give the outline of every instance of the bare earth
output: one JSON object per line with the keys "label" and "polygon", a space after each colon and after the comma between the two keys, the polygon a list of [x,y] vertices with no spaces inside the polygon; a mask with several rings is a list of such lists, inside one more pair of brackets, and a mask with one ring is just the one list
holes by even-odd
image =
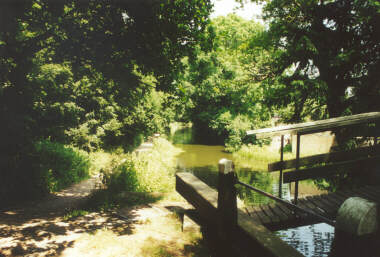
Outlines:
{"label": "bare earth", "polygon": [[[103,213],[95,212],[79,217],[72,218],[66,221],[63,217],[66,213],[80,204],[95,189],[96,178],[91,178],[47,198],[41,201],[0,211],[0,257],[7,256],[156,256],[156,248],[170,254],[169,256],[193,256],[193,238],[186,238],[186,234],[182,233],[180,229],[180,222],[173,218],[173,206],[187,204],[182,202],[161,202],[150,205],[137,206],[120,210],[116,212]],[[196,227],[190,227],[191,235],[197,235]],[[152,246],[157,247],[152,250]]]}

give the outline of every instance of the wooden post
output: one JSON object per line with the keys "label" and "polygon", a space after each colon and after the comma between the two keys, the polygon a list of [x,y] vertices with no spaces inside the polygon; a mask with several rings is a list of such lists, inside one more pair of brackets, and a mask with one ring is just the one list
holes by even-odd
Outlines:
{"label": "wooden post", "polygon": [[[282,189],[283,173],[283,167],[281,166],[280,172],[279,175],[279,198],[283,199],[282,198]],[[281,135],[281,148],[280,159],[281,165],[283,165],[283,158],[284,152],[283,154],[284,146],[284,135]]]}
{"label": "wooden post", "polygon": [[217,207],[218,217],[218,231],[220,238],[226,240],[233,235],[233,232],[237,226],[237,198],[235,185],[236,175],[233,162],[230,160],[224,159],[220,159],[218,167],[219,167],[218,184],[218,203]]}
{"label": "wooden post", "polygon": [[[298,171],[299,169],[299,165],[300,165],[299,161],[300,155],[300,134],[297,133],[296,151],[296,165],[295,170]],[[298,198],[298,181],[296,181],[295,184],[295,189],[294,204],[296,204],[297,206]]]}

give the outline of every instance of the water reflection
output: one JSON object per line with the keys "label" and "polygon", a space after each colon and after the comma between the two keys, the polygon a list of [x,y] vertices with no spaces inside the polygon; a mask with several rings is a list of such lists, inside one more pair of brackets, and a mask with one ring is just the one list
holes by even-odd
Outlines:
{"label": "water reflection", "polygon": [[[223,158],[234,160],[232,154],[224,152],[223,146],[190,145],[181,145],[175,145],[182,149],[183,153],[178,156],[178,161],[177,165],[179,171],[184,171],[191,172],[204,182],[213,188],[217,188],[218,168],[218,161]],[[267,192],[274,193],[273,189],[274,179],[270,173],[254,171],[247,168],[240,167],[236,165],[235,169],[237,173],[239,180],[258,188]],[[268,198],[244,187],[237,186],[238,197],[244,201],[246,205],[262,204],[271,202],[272,201]]]}
{"label": "water reflection", "polygon": [[275,233],[283,239],[286,242],[307,257],[328,257],[330,250],[332,241],[334,237],[334,228],[330,225],[323,223],[300,227],[279,231]]}

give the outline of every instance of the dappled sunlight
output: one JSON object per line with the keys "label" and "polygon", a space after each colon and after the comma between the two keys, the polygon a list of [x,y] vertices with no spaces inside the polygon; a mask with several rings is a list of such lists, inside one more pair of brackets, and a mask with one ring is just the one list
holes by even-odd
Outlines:
{"label": "dappled sunlight", "polygon": [[[62,217],[54,217],[48,216],[41,219],[34,219],[30,220],[26,219],[1,227],[0,240],[1,251],[5,256],[22,255],[31,254],[41,256],[54,255],[59,253],[67,247],[72,246],[77,239],[82,235],[88,233],[92,233],[100,229],[108,229],[118,235],[131,234],[132,224],[122,220],[113,214],[99,213],[91,213],[81,217],[77,217],[66,220]],[[4,222],[0,219],[2,223]]]}
{"label": "dappled sunlight", "polygon": [[[199,230],[192,228],[191,232],[181,232],[181,221],[176,211],[182,209],[178,205],[179,203],[167,202],[157,202],[159,203],[124,208],[118,211],[117,215],[125,224],[129,224],[131,229],[130,233],[124,234],[106,227],[96,230],[95,233],[83,233],[80,237],[76,239],[73,246],[64,250],[60,256],[66,257],[73,256],[173,256],[193,256],[193,252],[197,252],[205,251],[205,247],[200,245],[201,237]],[[199,256],[210,256],[208,255],[196,255]],[[180,203],[182,205],[188,205],[185,203]]]}

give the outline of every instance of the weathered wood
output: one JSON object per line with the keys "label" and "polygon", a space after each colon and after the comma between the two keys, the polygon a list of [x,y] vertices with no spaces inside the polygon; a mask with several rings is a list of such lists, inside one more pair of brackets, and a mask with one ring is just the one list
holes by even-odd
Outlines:
{"label": "weathered wood", "polygon": [[[246,257],[253,253],[255,256],[270,257],[300,257],[304,256],[283,241],[262,225],[258,223],[248,215],[239,209],[237,214],[238,220],[238,224],[237,229],[231,238],[230,244],[234,244],[238,248],[246,253]],[[217,192],[209,187],[190,173],[176,173],[176,188],[179,193],[195,207],[203,224],[212,225],[217,225],[216,216],[217,218]]]}
{"label": "weathered wood", "polygon": [[355,169],[345,170],[355,165],[365,167],[367,166],[361,166],[364,165],[374,164],[380,160],[380,156],[373,156],[375,157],[364,158],[336,163],[323,166],[319,167],[309,168],[302,169],[298,171],[291,171],[284,173],[283,178],[284,183],[288,183],[302,180],[319,178],[324,177],[330,176],[335,174],[339,174],[351,172],[351,173],[356,172],[366,172],[361,169]]}
{"label": "weathered wood", "polygon": [[236,178],[236,174],[234,171],[234,166],[232,161],[225,159],[220,159],[218,167],[219,167],[218,182],[218,229],[220,237],[226,240],[233,234],[233,230],[235,230],[237,225],[237,198],[235,184]]}
{"label": "weathered wood", "polygon": [[379,199],[375,196],[365,191],[360,188],[357,188],[353,189],[353,192],[356,192],[360,197],[373,201],[377,202],[378,200]]}
{"label": "weathered wood", "polygon": [[287,221],[289,217],[275,204],[271,203],[272,204],[268,204],[268,206],[275,215],[279,218],[281,222],[286,221]]}
{"label": "weathered wood", "polygon": [[284,135],[281,135],[281,143],[280,154],[280,158],[281,168],[279,170],[279,198],[282,198],[282,192],[283,176],[283,170],[282,165],[284,158]]}
{"label": "weathered wood", "polygon": [[276,127],[272,128],[267,128],[247,131],[246,134],[249,135],[256,135],[257,138],[261,138],[287,134],[309,134],[329,130],[336,128],[355,125],[360,124],[368,123],[376,121],[380,119],[380,112],[372,112],[370,113],[366,113],[354,115],[335,118],[303,123],[289,125]]}
{"label": "weathered wood", "polygon": [[260,205],[260,207],[266,214],[271,220],[272,223],[279,223],[280,221],[279,217],[270,209],[272,208],[269,208],[268,204],[262,204],[264,205]]}
{"label": "weathered wood", "polygon": [[[296,146],[296,159],[295,172],[298,172],[299,170],[300,165],[299,161],[300,157],[300,139],[301,139],[299,134],[297,134],[297,136],[296,141],[297,139]],[[295,188],[294,199],[294,203],[297,204],[298,196],[298,185],[299,187],[298,181],[295,181]]]}
{"label": "weathered wood", "polygon": [[330,202],[331,200],[334,204],[339,206],[340,205],[343,203],[343,200],[338,197],[337,197],[335,193],[329,193],[328,195]]}
{"label": "weathered wood", "polygon": [[260,220],[262,224],[267,224],[272,223],[272,221],[269,216],[267,216],[265,212],[264,213],[260,207],[254,207],[256,208],[252,208],[252,213],[258,217],[259,217]]}
{"label": "weathered wood", "polygon": [[256,223],[253,219],[243,212],[238,209],[238,221],[239,229],[245,233],[251,242],[247,241],[246,244],[251,246],[252,251],[246,256],[279,257],[305,257],[292,247],[273,234],[266,228],[260,224]]}
{"label": "weathered wood", "polygon": [[[357,149],[346,151],[333,152],[324,154],[320,154],[306,157],[303,157],[299,159],[300,166],[309,166],[314,164],[334,162],[339,162],[355,158],[356,159],[360,157],[366,157],[378,155],[380,152],[380,145],[376,145],[374,146],[357,148]],[[291,169],[296,167],[296,159],[292,159],[290,160],[286,160],[281,162],[281,161],[268,164],[268,171],[270,172],[277,171],[283,169]]]}
{"label": "weathered wood", "polygon": [[322,210],[324,209],[319,208],[319,206],[313,204],[313,202],[308,200],[309,199],[302,198],[298,200],[300,201],[299,202],[300,206],[304,206],[309,209],[310,209],[318,214],[322,216],[326,216],[326,211]]}
{"label": "weathered wood", "polygon": [[339,205],[338,205],[327,196],[329,195],[320,195],[318,200],[325,206],[326,206],[326,212],[331,216],[335,216],[336,212],[339,207]]}
{"label": "weathered wood", "polygon": [[206,184],[200,180],[192,174],[188,173],[176,173],[176,188],[177,192],[181,194],[189,203],[193,205],[202,217],[209,222],[216,225],[218,195],[216,190],[212,189]]}

